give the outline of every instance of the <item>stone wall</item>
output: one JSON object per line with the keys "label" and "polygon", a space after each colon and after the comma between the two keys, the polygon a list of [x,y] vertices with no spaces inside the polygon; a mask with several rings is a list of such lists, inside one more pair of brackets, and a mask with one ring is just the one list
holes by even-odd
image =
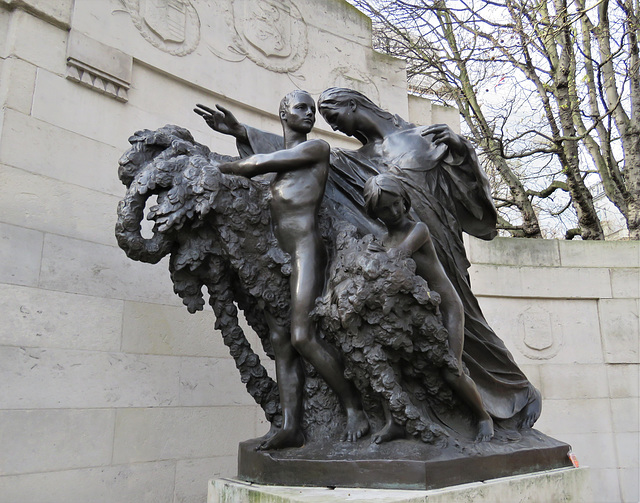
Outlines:
{"label": "stone wall", "polygon": [[498,238],[488,243],[472,238],[467,242],[471,267],[471,283],[488,321],[505,342],[516,360],[544,397],[543,413],[535,428],[572,445],[581,465],[590,467],[594,502],[639,501],[638,483],[640,440],[638,387],[639,379],[640,245],[636,242],[589,242]]}
{"label": "stone wall", "polygon": [[[0,405],[0,502],[204,502],[207,479],[235,474],[237,442],[266,432],[264,418],[242,387],[209,311],[190,316],[173,293],[166,261],[154,266],[132,262],[117,248],[113,234],[116,207],[125,190],[116,177],[118,157],[128,148],[127,137],[136,130],[177,123],[191,130],[197,140],[224,154],[235,152],[232,140],[213,133],[191,110],[196,102],[230,107],[241,121],[277,132],[279,126],[274,112],[281,95],[298,85],[316,94],[332,84],[359,88],[387,108],[421,124],[457,119],[454,112],[407,99],[404,69],[399,62],[374,53],[370,47],[370,21],[341,0],[286,2],[289,35],[280,47],[273,37],[269,47],[257,48],[247,11],[261,2],[240,1],[0,0],[0,294],[0,371],[3,379]],[[506,341],[548,398],[540,429],[574,444],[578,457],[593,467],[603,495],[633,501],[633,475],[637,468],[637,283],[637,245],[500,241],[488,245],[472,243],[473,277],[491,321],[502,334],[526,333],[524,354],[517,353],[520,338]],[[350,143],[318,120],[318,133],[334,145]],[[546,312],[548,332],[538,328]],[[599,326],[607,336],[600,347]]]}

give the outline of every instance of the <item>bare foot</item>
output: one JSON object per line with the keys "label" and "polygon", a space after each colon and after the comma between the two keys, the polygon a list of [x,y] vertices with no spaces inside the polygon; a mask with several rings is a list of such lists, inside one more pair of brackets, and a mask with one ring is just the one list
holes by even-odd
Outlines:
{"label": "bare foot", "polygon": [[536,388],[534,397],[527,404],[521,411],[521,418],[518,424],[518,428],[531,428],[537,420],[541,414],[542,400],[540,393]]}
{"label": "bare foot", "polygon": [[354,442],[356,441],[368,433],[370,427],[369,422],[363,410],[356,410],[352,409],[347,411],[347,424],[341,438],[342,441],[347,441]]}
{"label": "bare foot", "polygon": [[304,445],[305,439],[303,433],[298,429],[281,429],[261,443],[257,450],[269,450],[280,449],[288,447],[300,447]]}
{"label": "bare foot", "polygon": [[384,427],[376,433],[372,435],[372,443],[380,444],[386,442],[399,438],[403,438],[405,434],[404,428],[398,424],[394,420],[386,423]]}
{"label": "bare foot", "polygon": [[478,420],[478,432],[475,441],[480,442],[488,441],[494,436],[494,432],[493,421],[490,416],[489,418]]}

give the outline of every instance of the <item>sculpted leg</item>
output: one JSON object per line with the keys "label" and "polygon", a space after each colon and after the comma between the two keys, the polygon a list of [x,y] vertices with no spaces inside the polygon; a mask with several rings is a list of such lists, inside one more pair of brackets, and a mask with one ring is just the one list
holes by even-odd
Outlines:
{"label": "sculpted leg", "polygon": [[478,419],[478,423],[476,441],[488,441],[494,436],[493,420],[484,407],[481,397],[472,379],[463,373],[459,376],[454,374],[448,370],[444,370],[443,375],[444,379],[453,389],[457,394],[472,410]]}
{"label": "sculpted leg", "polygon": [[344,369],[339,351],[318,335],[316,327],[309,315],[315,304],[315,300],[321,293],[324,282],[324,260],[315,243],[312,247],[301,249],[292,257],[291,294],[292,298],[292,312],[291,341],[296,350],[309,361],[336,393],[344,406],[347,416],[347,424],[341,440],[355,441],[369,432],[369,422],[363,410],[359,395],[354,385],[344,377]]}
{"label": "sculpted leg", "polygon": [[489,441],[494,435],[493,420],[486,410],[474,381],[462,372],[462,355],[464,340],[464,310],[459,297],[448,280],[442,287],[443,304],[441,306],[443,317],[443,322],[449,333],[449,342],[450,348],[457,360],[461,375],[456,375],[447,369],[443,370],[443,377],[456,393],[474,412],[478,420],[476,441]]}
{"label": "sculpted leg", "polygon": [[262,450],[277,449],[288,447],[301,447],[304,443],[304,436],[300,425],[302,410],[302,388],[304,380],[303,371],[299,355],[292,346],[288,329],[277,324],[271,316],[265,313],[271,332],[271,338],[276,360],[276,373],[283,418],[283,424],[281,428],[262,442],[258,449]]}

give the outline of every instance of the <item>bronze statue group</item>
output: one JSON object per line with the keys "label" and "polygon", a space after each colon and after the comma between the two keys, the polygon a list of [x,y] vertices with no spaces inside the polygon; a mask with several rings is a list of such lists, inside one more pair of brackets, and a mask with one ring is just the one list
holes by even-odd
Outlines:
{"label": "bronze statue group", "polygon": [[[475,442],[490,441],[494,434],[494,423],[512,431],[531,428],[541,413],[541,396],[520,370],[500,338],[490,329],[472,292],[467,271],[469,266],[462,239],[462,231],[483,239],[494,238],[497,217],[487,181],[471,145],[445,125],[419,127],[385,111],[356,90],[331,88],[322,93],[317,103],[320,113],[331,127],[363,143],[358,150],[333,149],[322,139],[306,139],[315,124],[316,106],[312,97],[304,91],[294,91],[283,98],[279,111],[284,136],[264,132],[238,122],[230,111],[218,105],[216,110],[199,104],[195,110],[213,130],[236,137],[240,158],[210,165],[224,176],[256,177],[268,187],[271,226],[279,248],[290,256],[290,320],[283,321],[264,309],[274,355],[282,421],[258,445],[263,450],[302,446],[305,442],[303,419],[304,360],[308,361],[336,394],[347,416],[341,440],[356,442],[369,434],[371,427],[363,404],[364,380],[347,378],[369,361],[368,385],[383,412],[384,422],[371,436],[371,441],[380,444],[426,431],[427,425],[409,427],[419,392],[408,393],[401,382],[385,388],[385,379],[413,383],[436,372],[474,422]],[[438,334],[445,354],[434,358],[433,347],[420,340],[420,331],[412,327],[401,352],[393,333],[379,328],[377,347],[350,354],[343,349],[357,343],[347,337],[359,337],[337,323],[338,336],[330,337],[318,321],[318,312],[340,311],[336,306],[346,283],[338,281],[347,266],[336,268],[336,250],[329,250],[320,228],[320,212],[330,221],[347,223],[351,233],[368,244],[352,257],[366,271],[374,261],[409,264],[409,281],[415,298],[426,295],[425,306],[432,306],[440,326],[417,313],[426,333]],[[369,328],[363,317],[357,324],[361,333]],[[385,284],[393,283],[399,273],[391,271]],[[380,312],[388,314],[394,307],[380,304]],[[440,366],[427,369],[429,358]],[[385,326],[379,314],[375,324]],[[423,382],[411,389],[428,388]],[[392,378],[374,374],[391,372]]]}

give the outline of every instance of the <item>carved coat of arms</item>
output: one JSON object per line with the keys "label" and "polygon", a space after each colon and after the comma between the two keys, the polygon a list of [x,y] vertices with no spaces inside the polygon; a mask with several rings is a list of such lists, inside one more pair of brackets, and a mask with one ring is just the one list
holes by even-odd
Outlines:
{"label": "carved coat of arms", "polygon": [[200,38],[200,21],[197,13],[190,0],[121,0],[124,7],[131,17],[133,23],[147,41],[159,49],[172,55],[183,56],[192,52],[198,45]]}
{"label": "carved coat of arms", "polygon": [[307,33],[307,26],[300,12],[294,3],[289,0],[233,0],[232,10],[233,24],[236,33],[232,50],[248,58],[256,64],[269,70],[282,73],[295,71],[302,65],[306,57],[308,48]]}

